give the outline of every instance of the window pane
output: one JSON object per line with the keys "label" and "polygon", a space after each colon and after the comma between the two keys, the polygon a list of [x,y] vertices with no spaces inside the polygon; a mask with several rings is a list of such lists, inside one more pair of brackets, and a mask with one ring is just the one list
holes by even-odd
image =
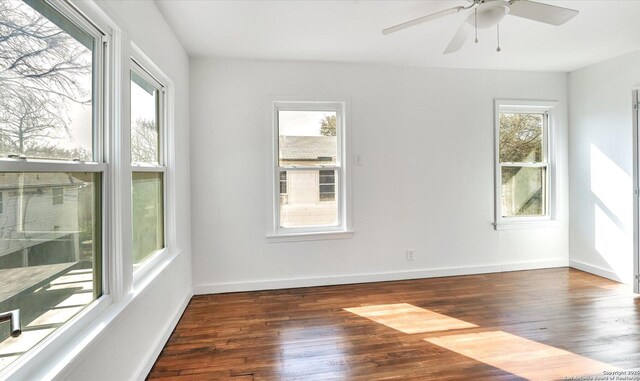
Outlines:
{"label": "window pane", "polygon": [[538,216],[546,214],[546,183],[546,168],[512,167],[502,167],[502,213],[503,217],[518,216]]}
{"label": "window pane", "polygon": [[158,111],[158,91],[153,85],[132,71],[131,74],[131,159],[133,163],[142,163],[159,164],[159,134]]}
{"label": "window pane", "polygon": [[[0,323],[0,370],[31,348],[101,295],[101,256],[100,213],[101,175],[96,173],[0,173],[0,185],[3,207],[0,213],[0,312],[20,309],[23,333],[15,338],[10,337],[9,322]],[[65,200],[60,204],[51,203],[55,189],[63,189],[63,193],[57,193]]]}
{"label": "window pane", "polygon": [[543,139],[544,114],[506,113],[500,113],[500,162],[544,162]]}
{"label": "window pane", "polygon": [[92,160],[93,125],[92,120],[93,56],[94,38],[81,30],[44,2],[30,1],[31,6],[19,0],[0,0],[0,155],[16,155],[41,158]]}
{"label": "window pane", "polygon": [[132,199],[133,247],[134,267],[142,262],[155,252],[164,247],[163,182],[163,174],[152,172],[134,172],[132,175]]}
{"label": "window pane", "polygon": [[287,172],[285,171],[281,171],[280,174],[280,178],[279,182],[280,188],[280,194],[286,194],[287,192]]}
{"label": "window pane", "polygon": [[320,201],[330,201],[335,200],[335,171],[331,170],[320,170],[319,173],[319,189]]}
{"label": "window pane", "polygon": [[336,163],[337,153],[336,120],[336,112],[310,111],[279,111],[278,116],[279,146],[279,166],[315,166],[332,165]]}
{"label": "window pane", "polygon": [[[335,184],[323,184],[322,187],[334,187],[333,189],[325,188],[321,189],[319,180],[321,171],[315,170],[304,170],[300,171],[287,171],[287,201],[283,204],[281,196],[280,215],[280,227],[289,227],[326,226],[337,226],[338,222],[338,198],[335,192]],[[337,175],[333,177],[337,180]]]}

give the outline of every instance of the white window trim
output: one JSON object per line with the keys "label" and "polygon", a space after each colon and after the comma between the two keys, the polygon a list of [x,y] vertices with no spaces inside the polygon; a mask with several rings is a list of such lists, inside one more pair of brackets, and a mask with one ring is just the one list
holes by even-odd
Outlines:
{"label": "white window trim", "polygon": [[[268,112],[271,135],[269,143],[271,147],[268,171],[271,175],[269,185],[269,214],[268,231],[266,235],[268,242],[284,242],[348,238],[352,237],[351,224],[351,204],[350,171],[348,160],[349,148],[349,102],[339,97],[335,98],[301,97],[275,97],[268,100],[269,107]],[[285,168],[290,171],[310,169],[317,170],[335,170],[338,183],[336,194],[338,198],[338,226],[315,226],[296,228],[283,228],[279,226],[280,214],[279,171],[284,168],[279,166],[278,147],[279,142],[278,127],[278,110],[323,111],[329,111],[336,112],[338,122],[336,134],[339,153],[336,164],[326,166]]]}
{"label": "white window trim", "polygon": [[119,182],[114,170],[117,160],[109,151],[113,132],[109,123],[115,115],[111,95],[117,86],[113,79],[113,75],[117,68],[114,64],[117,56],[117,42],[120,32],[106,15],[94,3],[88,3],[78,6],[65,2],[49,2],[49,4],[83,29],[93,35],[101,43],[96,54],[98,66],[96,71],[100,80],[96,85],[96,95],[91,101],[95,103],[94,114],[96,123],[94,127],[93,158],[92,162],[22,158],[15,159],[5,158],[0,159],[0,172],[87,172],[102,173],[101,207],[102,241],[102,295],[91,303],[71,319],[39,342],[24,354],[0,371],[0,379],[36,379],[35,374],[43,374],[47,369],[52,373],[60,369],[60,364],[51,364],[51,359],[61,355],[61,351],[97,320],[113,302],[112,292],[114,284],[112,276],[113,258],[118,254],[106,255],[115,252],[112,243],[117,241],[117,232],[112,223],[114,216],[109,211],[115,209],[112,189]]}
{"label": "white window trim", "polygon": [[[52,4],[72,20],[102,31],[102,39],[106,44],[103,70],[104,82],[99,92],[104,98],[97,107],[101,117],[98,133],[104,144],[101,150],[94,151],[96,156],[104,159],[104,163],[30,159],[0,159],[0,171],[18,172],[56,170],[66,172],[103,172],[102,217],[103,243],[103,295],[81,311],[69,321],[42,340],[0,372],[0,380],[52,379],[64,379],[66,374],[91,346],[99,342],[107,327],[134,302],[144,295],[150,284],[183,252],[176,244],[174,171],[176,167],[174,141],[175,87],[172,81],[132,42],[126,36],[118,25],[101,6],[94,1],[69,0],[70,2],[52,0]],[[127,236],[131,229],[131,175],[129,121],[129,73],[131,57],[145,63],[145,67],[152,70],[166,86],[165,129],[165,248],[154,254],[134,276],[132,269],[131,240]]]}
{"label": "white window trim", "polygon": [[[156,251],[135,267],[133,275],[133,289],[139,289],[144,285],[148,284],[150,277],[158,272],[154,270],[165,265],[175,251],[175,199],[171,197],[176,193],[171,174],[174,167],[174,120],[173,116],[174,108],[174,85],[167,75],[144,53],[142,49],[132,42],[131,47],[131,52],[130,68],[157,87],[160,95],[159,105],[160,109],[159,116],[159,165],[143,163],[130,163],[128,177],[131,182],[133,172],[148,172],[163,173],[163,211],[164,247]],[[133,267],[132,255],[129,255],[131,263],[131,267]],[[128,124],[130,137],[131,120]],[[132,244],[128,252],[132,254]],[[127,210],[131,211],[131,204]]]}
{"label": "white window trim", "polygon": [[[504,230],[553,227],[557,226],[556,211],[555,163],[556,159],[555,146],[555,134],[557,119],[555,108],[559,103],[556,101],[521,100],[505,99],[496,99],[494,103],[494,177],[495,213],[494,226],[496,230]],[[540,167],[546,167],[546,215],[540,216],[508,217],[502,217],[501,174],[501,169],[505,163],[500,163],[499,153],[500,131],[500,112],[529,113],[546,113],[546,117],[543,135],[544,141],[544,152],[546,161],[542,163],[533,163],[523,166]]]}

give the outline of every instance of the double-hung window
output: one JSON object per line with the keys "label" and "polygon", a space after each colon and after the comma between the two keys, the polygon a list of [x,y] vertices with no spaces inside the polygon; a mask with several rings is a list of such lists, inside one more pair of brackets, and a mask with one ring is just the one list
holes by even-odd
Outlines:
{"label": "double-hung window", "polygon": [[345,150],[345,133],[344,102],[274,102],[274,112],[273,219],[273,235],[280,235],[329,232],[347,231],[346,201]]}
{"label": "double-hung window", "polygon": [[134,269],[165,247],[165,151],[164,147],[165,93],[164,87],[153,75],[134,60],[132,60],[130,76],[131,96],[131,144],[132,208],[132,248]]}
{"label": "double-hung window", "polygon": [[520,101],[496,101],[496,136],[497,140],[496,159],[496,227],[502,224],[530,222],[549,220],[551,216],[551,175],[550,144],[551,140],[550,113],[556,102]]}
{"label": "double-hung window", "polygon": [[0,153],[0,193],[2,197],[2,214],[0,228],[0,313],[13,311],[12,317],[22,323],[22,333],[12,329],[8,322],[0,322],[0,375],[24,354],[103,294],[104,211],[108,210],[106,191],[111,180],[108,176],[110,163],[105,152],[104,113],[105,61],[108,38],[89,21],[64,2],[0,0]]}

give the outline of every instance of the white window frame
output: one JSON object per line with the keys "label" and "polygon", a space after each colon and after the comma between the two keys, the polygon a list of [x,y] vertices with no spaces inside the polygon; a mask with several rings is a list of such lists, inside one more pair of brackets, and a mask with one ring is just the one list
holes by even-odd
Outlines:
{"label": "white window frame", "polygon": [[633,141],[633,184],[634,188],[633,207],[633,292],[637,294],[640,293],[640,114],[640,85],[634,87],[632,94],[632,115],[633,127],[632,131]]}
{"label": "white window frame", "polygon": [[[494,126],[494,157],[495,169],[494,174],[495,184],[494,188],[495,200],[495,216],[494,225],[496,230],[527,228],[552,226],[555,218],[555,202],[556,198],[555,183],[555,132],[556,116],[554,111],[558,101],[509,100],[495,99]],[[500,163],[500,113],[523,113],[544,114],[543,139],[543,163]],[[538,216],[529,216],[507,217],[502,216],[502,189],[501,178],[502,168],[510,166],[541,168],[546,168],[545,179],[545,214]]]}
{"label": "white window frame", "polygon": [[[350,186],[347,153],[347,101],[320,100],[311,98],[283,98],[270,100],[270,112],[272,131],[271,176],[270,189],[271,211],[270,226],[267,237],[270,242],[279,242],[324,239],[350,238],[352,234],[350,227]],[[288,228],[280,227],[280,174],[283,170],[288,172],[306,170],[318,171],[323,170],[335,170],[337,185],[334,190],[338,198],[337,205],[338,224],[333,226],[315,226]],[[279,166],[279,111],[315,111],[336,112],[337,155],[335,164],[319,166]]]}
{"label": "white window frame", "polygon": [[[173,224],[174,218],[168,218],[169,214],[174,212],[173,204],[169,202],[169,172],[168,168],[169,160],[172,155],[170,140],[170,133],[173,129],[171,123],[170,112],[173,102],[171,97],[173,85],[169,79],[137,45],[132,43],[131,50],[130,71],[133,71],[154,86],[158,92],[158,108],[157,113],[159,129],[158,134],[159,143],[158,164],[144,163],[130,163],[129,172],[129,180],[132,181],[133,172],[143,172],[162,173],[163,230],[164,247],[151,254],[142,262],[137,265],[133,266],[133,246],[130,247],[131,262],[134,270],[133,279],[134,287],[138,288],[147,283],[149,274],[153,273],[165,262],[165,258],[172,252],[170,242],[174,242],[173,237],[170,233],[174,231]],[[129,137],[131,132],[131,125],[133,121],[129,122]],[[129,207],[129,215],[133,209]]]}
{"label": "white window frame", "polygon": [[113,24],[103,13],[93,6],[79,7],[68,2],[44,0],[48,4],[77,26],[95,38],[97,43],[93,59],[95,70],[94,95],[92,99],[93,111],[93,156],[91,161],[83,161],[25,158],[0,158],[0,172],[85,172],[101,174],[101,210],[97,220],[101,227],[101,283],[102,295],[87,306],[67,322],[39,342],[13,362],[0,371],[0,379],[33,379],[33,374],[42,373],[50,360],[101,316],[113,301],[112,293],[114,287],[112,273],[113,243],[117,235],[113,223],[114,194],[113,189],[118,182],[114,169],[117,159],[111,151],[113,135],[112,122],[114,115],[111,95],[114,88],[113,76],[115,69],[114,61],[117,55]]}
{"label": "white window frame", "polygon": [[[174,173],[176,168],[174,139],[175,101],[175,85],[163,71],[148,58],[101,6],[94,1],[69,1],[44,0],[82,28],[96,28],[103,48],[100,68],[96,75],[101,79],[94,98],[96,127],[94,146],[94,156],[103,160],[85,162],[31,159],[0,159],[0,171],[15,172],[44,171],[77,172],[102,171],[101,225],[102,229],[102,296],[96,300],[0,372],[0,380],[54,379],[63,378],[72,365],[90,345],[100,339],[107,327],[123,313],[125,309],[143,295],[148,287],[182,252],[176,244],[175,189]],[[165,248],[146,260],[134,275],[131,239],[131,179],[129,91],[131,61],[132,57],[165,85],[164,129],[164,190]]]}

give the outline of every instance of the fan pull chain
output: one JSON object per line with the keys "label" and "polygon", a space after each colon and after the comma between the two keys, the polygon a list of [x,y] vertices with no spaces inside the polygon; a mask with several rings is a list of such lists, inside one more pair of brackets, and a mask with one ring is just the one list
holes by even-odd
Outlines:
{"label": "fan pull chain", "polygon": [[500,31],[499,24],[497,24],[497,47],[496,51],[499,52],[501,51],[500,44]]}
{"label": "fan pull chain", "polygon": [[474,15],[475,33],[475,43],[478,43],[477,30],[477,8],[475,8],[474,11]]}

